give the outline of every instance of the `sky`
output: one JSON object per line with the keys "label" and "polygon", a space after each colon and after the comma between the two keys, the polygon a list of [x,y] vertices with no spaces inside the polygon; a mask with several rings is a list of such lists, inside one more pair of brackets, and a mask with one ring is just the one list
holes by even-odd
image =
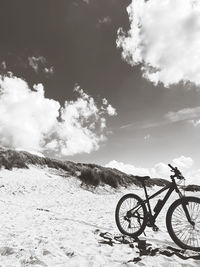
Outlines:
{"label": "sky", "polygon": [[62,0],[58,1],[48,0],[16,0],[1,1],[0,18],[0,30],[1,34],[0,53],[0,145],[32,151],[39,151],[45,155],[78,162],[88,162],[120,168],[127,172],[160,176],[166,171],[166,164],[171,163],[183,168],[196,183],[200,169],[199,141],[200,137],[200,21],[200,4],[194,0],[168,0],[139,0]]}

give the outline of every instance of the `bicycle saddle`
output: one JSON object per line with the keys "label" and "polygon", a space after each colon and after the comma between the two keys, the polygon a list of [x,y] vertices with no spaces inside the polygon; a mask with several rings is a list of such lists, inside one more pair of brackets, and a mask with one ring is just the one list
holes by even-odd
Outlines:
{"label": "bicycle saddle", "polygon": [[135,176],[135,177],[137,180],[142,182],[147,180],[151,178],[148,176]]}

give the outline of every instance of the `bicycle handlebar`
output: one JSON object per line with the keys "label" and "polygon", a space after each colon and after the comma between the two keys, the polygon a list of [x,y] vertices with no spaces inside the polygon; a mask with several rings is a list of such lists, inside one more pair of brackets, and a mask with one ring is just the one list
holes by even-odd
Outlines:
{"label": "bicycle handlebar", "polygon": [[177,167],[174,167],[170,164],[167,165],[172,169],[170,170],[174,172],[174,176],[171,177],[175,177],[181,180],[184,179],[185,179],[182,174]]}
{"label": "bicycle handlebar", "polygon": [[170,164],[167,165],[174,171],[176,169]]}

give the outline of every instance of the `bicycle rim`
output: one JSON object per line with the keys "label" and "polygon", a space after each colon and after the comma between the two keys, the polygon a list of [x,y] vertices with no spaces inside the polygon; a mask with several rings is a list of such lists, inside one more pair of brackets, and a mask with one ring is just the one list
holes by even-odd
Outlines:
{"label": "bicycle rim", "polygon": [[[146,217],[147,219],[146,212],[146,208],[141,199],[136,195],[132,194],[128,194],[121,198],[117,206],[115,215],[116,219],[116,222],[119,229],[123,234],[128,235],[134,237],[138,236],[143,232],[146,225]],[[128,217],[128,212],[135,208],[134,212],[130,215]]]}
{"label": "bicycle rim", "polygon": [[[172,208],[170,213],[170,217],[168,222],[169,226],[168,230],[172,238],[175,242],[176,244],[185,249],[189,249],[193,250],[200,251],[200,199],[193,197],[188,197],[183,200],[179,201],[176,202],[174,206],[172,204]],[[184,210],[183,205],[186,205],[188,211],[191,219],[192,224],[187,220],[186,214]]]}

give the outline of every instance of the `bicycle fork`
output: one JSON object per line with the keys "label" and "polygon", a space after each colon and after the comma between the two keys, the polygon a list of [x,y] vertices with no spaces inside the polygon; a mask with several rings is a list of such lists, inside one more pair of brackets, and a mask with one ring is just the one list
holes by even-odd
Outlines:
{"label": "bicycle fork", "polygon": [[175,189],[178,194],[180,198],[181,200],[182,198],[182,206],[185,213],[186,217],[188,221],[193,227],[194,229],[195,224],[196,223],[192,221],[191,218],[191,217],[188,210],[187,206],[188,202],[187,201],[183,195],[177,187],[176,185],[176,189]]}
{"label": "bicycle fork", "polygon": [[186,217],[189,223],[194,227],[195,225],[195,221],[194,223],[191,219],[191,217],[188,210],[187,205],[187,200],[183,199],[183,201],[182,206],[184,211],[186,215]]}

